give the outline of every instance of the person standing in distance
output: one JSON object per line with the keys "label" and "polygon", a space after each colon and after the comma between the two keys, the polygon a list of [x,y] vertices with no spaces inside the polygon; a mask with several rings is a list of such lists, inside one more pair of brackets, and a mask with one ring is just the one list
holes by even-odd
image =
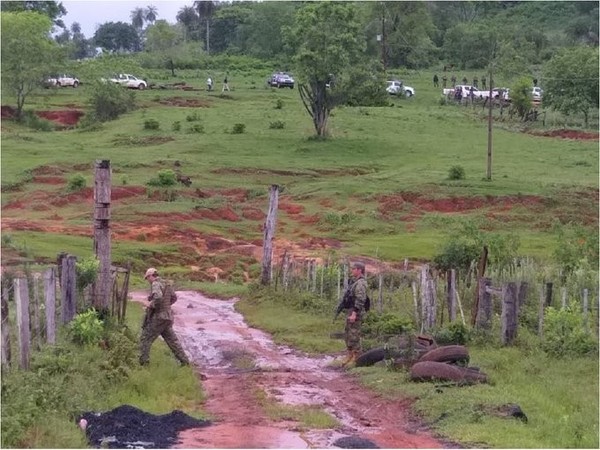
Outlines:
{"label": "person standing in distance", "polygon": [[149,363],[149,355],[151,346],[158,336],[162,336],[165,342],[182,365],[189,365],[190,362],[173,330],[173,315],[171,309],[171,305],[176,299],[175,293],[170,287],[167,289],[166,285],[159,277],[157,270],[154,268],[149,268],[146,272],[144,277],[150,284],[150,293],[146,307],[146,314],[142,328],[142,332],[140,340],[140,357],[139,361],[141,365],[145,365]]}
{"label": "person standing in distance", "polygon": [[361,331],[362,319],[365,313],[365,307],[367,296],[367,283],[365,277],[365,265],[360,262],[354,262],[351,267],[351,271],[353,278],[353,282],[348,288],[353,302],[346,319],[345,334],[345,340],[347,351],[347,357],[342,366],[348,366],[354,363],[358,357],[361,351]]}
{"label": "person standing in distance", "polygon": [[226,74],[224,78],[222,90],[223,93],[225,90],[230,91],[230,89],[228,85],[228,75]]}
{"label": "person standing in distance", "polygon": [[207,80],[207,91],[212,91],[213,82],[211,77],[209,76]]}

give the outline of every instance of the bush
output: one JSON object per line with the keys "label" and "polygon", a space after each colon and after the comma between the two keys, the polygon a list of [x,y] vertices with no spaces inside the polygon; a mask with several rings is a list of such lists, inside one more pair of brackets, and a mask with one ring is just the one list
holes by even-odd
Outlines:
{"label": "bush", "polygon": [[91,108],[94,116],[97,120],[103,122],[116,119],[121,115],[131,110],[135,109],[135,95],[130,89],[125,89],[121,86],[111,83],[98,82],[93,85],[89,102]]}
{"label": "bush", "polygon": [[170,169],[164,169],[166,170],[161,170],[157,173],[157,177],[150,180],[147,184],[150,186],[166,187],[175,186],[177,183],[177,179],[176,175],[174,171]]}
{"label": "bush", "polygon": [[157,120],[153,119],[149,119],[144,122],[144,129],[149,130],[157,130],[160,128],[160,124]]}
{"label": "bush", "polygon": [[455,165],[449,168],[448,179],[451,180],[461,180],[465,179],[465,171],[463,167],[459,165]]}
{"label": "bush", "polygon": [[194,113],[187,116],[186,117],[186,121],[190,122],[197,121],[201,120],[201,117],[197,114],[199,113],[195,112]]}
{"label": "bush", "polygon": [[74,343],[85,345],[99,343],[102,338],[104,331],[104,324],[98,317],[98,315],[95,309],[91,309],[86,312],[77,315],[69,325],[69,334]]}
{"label": "bush", "polygon": [[365,336],[374,338],[379,337],[383,337],[393,335],[397,335],[413,330],[412,319],[404,318],[392,313],[387,313],[380,315],[374,312],[370,312],[364,317],[362,331]]}
{"label": "bush", "polygon": [[281,99],[277,99],[276,103],[274,108],[279,110],[283,108],[284,104],[283,100]]}
{"label": "bush", "polygon": [[96,257],[92,256],[93,257],[86,258],[76,262],[76,285],[79,290],[82,291],[88,286],[95,282],[98,274],[100,262]]}
{"label": "bush", "polygon": [[202,124],[193,124],[188,130],[189,133],[193,133],[202,134],[205,132],[204,127]]}
{"label": "bush", "polygon": [[571,307],[559,310],[552,307],[548,307],[545,312],[544,325],[544,336],[542,347],[545,352],[556,357],[572,357],[586,355],[597,354],[598,350],[598,344],[591,334],[587,333],[584,326],[582,313],[577,310],[580,305],[572,305]]}
{"label": "bush", "polygon": [[70,177],[67,183],[67,191],[72,192],[78,191],[81,190],[86,187],[86,180],[84,176],[80,174],[77,174]]}
{"label": "bush", "polygon": [[271,129],[284,129],[285,125],[285,124],[283,121],[277,120],[278,121],[270,122],[269,127]]}
{"label": "bush", "polygon": [[174,121],[172,125],[172,131],[180,131],[181,129],[181,122],[179,121]]}
{"label": "bush", "polygon": [[28,111],[24,111],[22,116],[21,121],[24,125],[35,130],[47,132],[55,130],[55,126],[52,122],[42,118],[38,117],[34,112]]}
{"label": "bush", "polygon": [[245,133],[245,128],[246,128],[245,124],[240,123],[236,123],[233,127],[231,133],[234,134],[241,134]]}
{"label": "bush", "polygon": [[437,331],[434,335],[435,340],[440,344],[449,345],[449,344],[464,345],[469,342],[470,338],[470,330],[463,324],[459,322],[454,322],[441,329]]}
{"label": "bush", "polygon": [[471,263],[479,257],[479,247],[477,244],[469,242],[465,239],[461,239],[454,237],[445,243],[440,253],[434,256],[433,262],[438,269],[446,271],[451,269],[466,270],[470,267]]}

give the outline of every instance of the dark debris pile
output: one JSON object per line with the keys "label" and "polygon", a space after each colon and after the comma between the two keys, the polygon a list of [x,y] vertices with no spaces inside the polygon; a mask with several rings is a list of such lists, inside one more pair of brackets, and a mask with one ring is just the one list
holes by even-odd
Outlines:
{"label": "dark debris pile", "polygon": [[83,419],[87,420],[86,434],[91,446],[98,448],[168,448],[177,443],[177,433],[186,429],[208,426],[211,422],[203,420],[196,419],[178,410],[162,415],[154,415],[129,405],[123,405],[105,413],[85,412],[77,418],[77,424]]}
{"label": "dark debris pile", "polygon": [[380,448],[375,444],[371,441],[366,439],[354,436],[346,436],[338,439],[332,444],[340,448],[349,449],[375,449]]}

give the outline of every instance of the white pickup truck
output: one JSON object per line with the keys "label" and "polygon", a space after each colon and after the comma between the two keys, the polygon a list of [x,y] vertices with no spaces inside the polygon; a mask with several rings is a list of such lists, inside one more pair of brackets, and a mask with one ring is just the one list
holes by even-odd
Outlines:
{"label": "white pickup truck", "polygon": [[465,98],[470,96],[472,92],[473,98],[480,98],[484,97],[483,91],[480,91],[476,88],[470,85],[457,85],[453,88],[443,89],[443,95],[446,96],[450,95],[454,96],[457,91],[461,91],[461,98]]}

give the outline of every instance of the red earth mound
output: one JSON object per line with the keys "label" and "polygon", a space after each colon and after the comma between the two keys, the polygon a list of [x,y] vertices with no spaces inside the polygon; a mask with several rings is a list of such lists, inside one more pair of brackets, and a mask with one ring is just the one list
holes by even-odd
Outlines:
{"label": "red earth mound", "polygon": [[64,126],[73,126],[77,124],[80,119],[85,113],[79,110],[56,110],[54,111],[37,111],[36,114],[40,117],[57,123]]}
{"label": "red earth mound", "polygon": [[538,136],[553,137],[565,139],[590,140],[599,140],[599,132],[586,132],[578,130],[566,129],[562,129],[560,130],[553,130],[541,132],[536,131],[530,133]]}

